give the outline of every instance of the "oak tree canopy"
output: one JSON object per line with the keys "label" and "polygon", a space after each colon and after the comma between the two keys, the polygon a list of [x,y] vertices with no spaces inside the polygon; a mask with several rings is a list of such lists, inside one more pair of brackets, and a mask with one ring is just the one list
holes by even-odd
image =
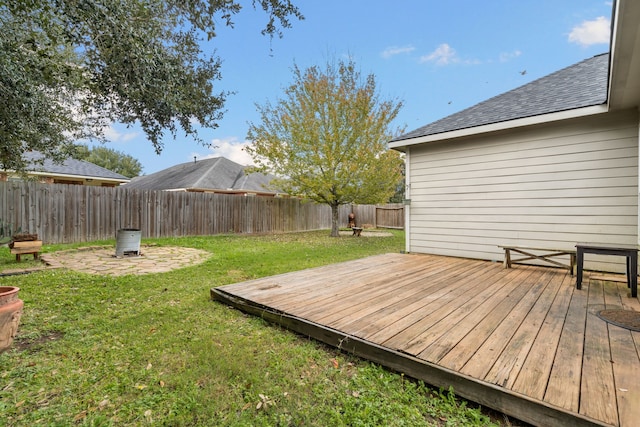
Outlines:
{"label": "oak tree canopy", "polygon": [[[103,139],[103,131],[110,123],[139,124],[158,154],[163,148],[162,138],[167,133],[175,137],[181,133],[197,138],[197,126],[215,128],[222,115],[227,92],[216,90],[214,83],[221,78],[221,60],[213,52],[202,52],[201,41],[214,38],[218,25],[231,25],[243,2],[225,0],[0,0],[0,169],[23,171],[26,165],[21,153],[34,149],[55,160],[61,160],[68,156],[78,140]],[[283,29],[291,26],[291,20],[304,18],[290,0],[253,0],[252,5],[265,11],[265,26],[262,32],[268,36],[280,36]]]}

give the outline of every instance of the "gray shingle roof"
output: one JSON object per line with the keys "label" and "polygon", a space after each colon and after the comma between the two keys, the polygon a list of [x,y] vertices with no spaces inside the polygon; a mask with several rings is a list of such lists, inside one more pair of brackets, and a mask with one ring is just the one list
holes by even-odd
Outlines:
{"label": "gray shingle roof", "polygon": [[126,184],[126,188],[155,190],[196,189],[219,190],[243,190],[269,192],[267,184],[275,177],[260,173],[245,174],[245,167],[241,165],[223,157],[217,157],[179,164],[152,174],[135,178],[130,183]]}
{"label": "gray shingle roof", "polygon": [[609,59],[609,54],[605,53],[585,60],[475,105],[471,107],[395,138],[393,141],[398,141],[502,122],[591,106],[604,104],[607,100]]}
{"label": "gray shingle roof", "polygon": [[[86,178],[93,178],[112,179],[127,182],[129,178],[117,173],[86,161],[69,158],[60,164],[54,162],[50,159],[44,157],[40,152],[32,151],[24,153],[24,159],[32,164],[27,169],[35,172],[41,172],[53,174],[76,176]],[[42,164],[38,163],[43,160]]]}

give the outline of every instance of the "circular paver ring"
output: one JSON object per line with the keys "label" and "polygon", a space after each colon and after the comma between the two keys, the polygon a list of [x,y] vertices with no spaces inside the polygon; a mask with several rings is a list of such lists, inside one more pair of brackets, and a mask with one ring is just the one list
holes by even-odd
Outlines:
{"label": "circular paver ring", "polygon": [[138,275],[165,272],[201,263],[207,260],[211,254],[205,251],[192,248],[178,247],[148,246],[141,246],[140,256],[133,256],[115,257],[115,247],[92,247],[42,254],[41,258],[49,266],[74,270],[91,274],[119,276],[124,275]]}

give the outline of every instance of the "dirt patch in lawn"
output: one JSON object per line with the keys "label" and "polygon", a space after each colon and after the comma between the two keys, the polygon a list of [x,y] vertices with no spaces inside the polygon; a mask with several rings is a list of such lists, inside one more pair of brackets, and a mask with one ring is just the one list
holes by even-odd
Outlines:
{"label": "dirt patch in lawn", "polygon": [[14,340],[12,346],[14,348],[18,351],[26,351],[35,352],[40,350],[44,347],[49,343],[60,339],[64,336],[62,332],[53,331],[43,335],[39,336],[35,338],[31,338],[27,337],[21,338],[19,332]]}

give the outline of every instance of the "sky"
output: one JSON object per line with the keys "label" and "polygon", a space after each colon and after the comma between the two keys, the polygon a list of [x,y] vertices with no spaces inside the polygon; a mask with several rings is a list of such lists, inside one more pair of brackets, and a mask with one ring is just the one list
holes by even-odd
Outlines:
{"label": "sky", "polygon": [[225,105],[226,111],[216,130],[200,129],[199,133],[209,148],[180,133],[175,140],[169,135],[163,139],[164,149],[158,156],[140,128],[115,124],[108,129],[106,146],[132,156],[141,161],[144,176],[178,164],[206,158],[222,156],[244,165],[251,164],[251,159],[244,150],[249,123],[261,123],[255,104],[275,103],[283,97],[283,88],[293,82],[293,65],[303,69],[313,66],[323,66],[333,59],[352,58],[363,76],[374,74],[381,99],[402,101],[403,106],[391,128],[410,131],[588,58],[609,51],[612,2],[608,0],[405,0],[293,0],[305,17],[302,21],[292,20],[292,28],[284,29],[282,38],[270,38],[259,33],[268,20],[265,12],[252,10],[251,1],[240,1],[247,5],[234,19],[234,28],[220,27],[216,38],[202,45],[204,53],[215,52],[222,60],[222,80],[214,82],[214,92],[232,91]]}

